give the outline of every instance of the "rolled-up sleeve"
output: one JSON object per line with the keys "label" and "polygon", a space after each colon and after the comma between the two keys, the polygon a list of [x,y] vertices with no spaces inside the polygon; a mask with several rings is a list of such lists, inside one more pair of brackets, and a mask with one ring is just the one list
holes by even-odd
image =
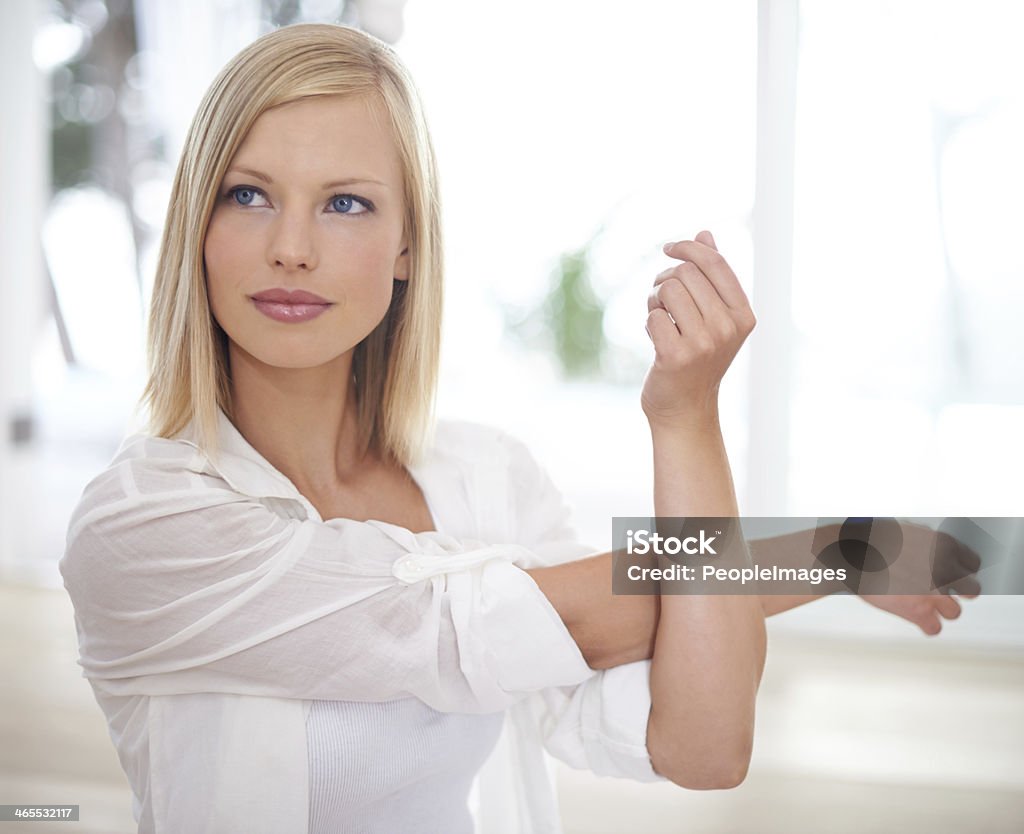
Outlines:
{"label": "rolled-up sleeve", "polygon": [[666,780],[653,769],[646,743],[647,724],[651,703],[649,683],[650,661],[644,660],[600,671],[590,679],[576,686],[546,689],[531,696],[515,708],[524,710],[539,727],[545,748],[553,756],[575,768],[589,770],[598,775],[632,779],[645,782]]}
{"label": "rolled-up sleeve", "polygon": [[413,534],[382,522],[322,521],[283,517],[254,498],[241,495],[202,466],[182,467],[181,461],[133,458],[116,464],[88,487],[73,518],[60,568],[74,606],[84,675],[111,695],[158,695],[211,692],[305,699],[381,701],[413,695],[441,712],[499,712],[544,687],[573,685],[593,675],[555,610],[524,569],[532,555],[517,545],[486,546],[436,533]]}
{"label": "rolled-up sleeve", "polygon": [[[575,685],[546,688],[513,707],[538,727],[546,752],[575,768],[589,770],[598,775],[626,778],[644,782],[667,781],[652,766],[647,745],[647,726],[651,705],[649,678],[651,661],[644,660],[593,673],[589,678]],[[559,490],[523,444],[512,438],[506,438],[510,453],[511,485],[519,535],[515,538],[538,560],[537,564],[552,565],[576,560],[600,551],[579,542],[571,522],[571,511]]]}

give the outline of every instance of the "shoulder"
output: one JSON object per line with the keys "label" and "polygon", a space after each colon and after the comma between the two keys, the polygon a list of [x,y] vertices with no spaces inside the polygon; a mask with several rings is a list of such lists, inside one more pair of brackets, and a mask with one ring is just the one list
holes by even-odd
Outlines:
{"label": "shoulder", "polygon": [[128,436],[123,441],[106,469],[96,476],[85,489],[86,496],[102,484],[117,481],[125,492],[148,492],[153,487],[166,487],[176,482],[183,484],[187,482],[189,473],[197,473],[203,470],[206,459],[192,442],[153,436],[139,433]]}
{"label": "shoulder", "polygon": [[126,438],[109,465],[86,486],[68,523],[64,554],[58,564],[67,588],[80,593],[105,581],[116,582],[128,574],[138,577],[205,554],[215,561],[225,554],[251,553],[258,547],[276,547],[288,541],[296,521],[304,517],[300,511],[277,512],[257,495],[244,492],[214,466],[203,452],[188,440],[168,439],[139,434]]}
{"label": "shoulder", "polygon": [[467,482],[476,486],[500,482],[502,490],[529,491],[541,485],[546,487],[549,481],[547,472],[535,457],[526,443],[515,435],[497,426],[459,419],[444,419],[437,422],[428,458],[433,464],[450,472],[459,471]]}
{"label": "shoulder", "polygon": [[[68,524],[64,551],[59,567],[69,591],[85,582],[105,581],[113,575],[107,571],[122,563],[126,554],[138,558],[150,549],[184,539],[191,524],[187,514],[190,510],[211,507],[224,503],[223,489],[218,490],[217,480],[203,477],[205,459],[191,443],[135,433],[124,439],[110,463],[85,486]],[[173,527],[152,528],[151,524],[162,519],[174,521]]]}
{"label": "shoulder", "polygon": [[221,489],[226,485],[218,478],[211,478],[207,459],[192,443],[182,440],[168,439],[140,433],[131,435],[124,439],[110,463],[85,486],[70,519],[69,534],[84,522],[101,515],[138,509],[155,499],[157,503],[171,496],[194,495]]}
{"label": "shoulder", "polygon": [[501,465],[513,466],[534,462],[527,446],[518,438],[503,429],[491,425],[459,419],[439,419],[436,424],[431,451],[432,455],[442,458],[456,459],[491,466]]}
{"label": "shoulder", "polygon": [[85,487],[86,494],[100,484],[110,481],[122,481],[131,473],[146,470],[162,470],[171,471],[183,469],[196,455],[196,449],[192,444],[179,440],[171,440],[146,434],[139,433],[129,435],[123,439],[107,466],[92,479]]}
{"label": "shoulder", "polygon": [[433,439],[422,465],[416,473],[434,488],[435,508],[440,500],[437,496],[444,492],[445,499],[467,511],[479,528],[471,537],[499,541],[516,541],[523,526],[523,517],[531,514],[530,505],[542,487],[547,485],[546,477],[523,442],[502,428],[472,421],[444,418],[436,423]]}
{"label": "shoulder", "polygon": [[536,459],[526,443],[508,431],[494,426],[463,420],[442,420],[437,423],[432,458],[436,465],[459,471],[466,486],[467,500],[478,503],[487,502],[503,509],[518,540],[533,542],[539,536],[550,536],[555,529],[561,537],[565,532],[562,528],[567,524],[569,508],[545,467]]}

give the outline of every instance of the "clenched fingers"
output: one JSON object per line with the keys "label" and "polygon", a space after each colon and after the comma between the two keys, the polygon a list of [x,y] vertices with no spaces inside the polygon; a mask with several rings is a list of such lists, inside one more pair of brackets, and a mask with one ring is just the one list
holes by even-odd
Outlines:
{"label": "clenched fingers", "polygon": [[736,313],[743,315],[750,310],[749,301],[735,274],[723,256],[711,246],[694,240],[686,240],[664,245],[664,252],[671,257],[695,264],[705,276],[725,304]]}
{"label": "clenched fingers", "polygon": [[[678,289],[672,285],[678,282],[685,290],[699,314],[701,321],[716,338],[727,341],[731,340],[741,331],[748,332],[724,303],[704,274],[695,264],[685,263],[664,271],[655,278],[655,287],[648,299],[649,311],[663,305],[676,317],[671,307],[665,301],[665,295],[678,295]],[[687,322],[691,326],[696,322]]]}
{"label": "clenched fingers", "polygon": [[651,292],[648,298],[649,322],[652,316],[660,310],[668,313],[677,335],[692,334],[702,327],[703,319],[700,311],[692,295],[680,281],[674,279],[662,283]]}

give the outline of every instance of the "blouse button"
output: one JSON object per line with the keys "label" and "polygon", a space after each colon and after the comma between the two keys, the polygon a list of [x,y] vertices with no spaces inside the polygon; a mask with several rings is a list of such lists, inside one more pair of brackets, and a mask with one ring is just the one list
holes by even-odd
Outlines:
{"label": "blouse button", "polygon": [[393,575],[400,580],[409,584],[418,581],[419,577],[425,569],[425,565],[415,555],[398,560],[393,567]]}

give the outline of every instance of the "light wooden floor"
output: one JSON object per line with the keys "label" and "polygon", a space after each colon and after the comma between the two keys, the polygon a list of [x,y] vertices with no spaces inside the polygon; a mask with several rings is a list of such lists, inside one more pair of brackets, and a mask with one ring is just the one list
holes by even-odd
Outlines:
{"label": "light wooden floor", "polygon": [[[773,634],[760,700],[754,763],[746,783],[731,792],[686,792],[669,784],[647,785],[598,778],[562,767],[558,770],[566,834],[617,834],[627,832],[698,834],[811,834],[1021,834],[1024,830],[1024,659],[1018,651],[988,652],[926,640],[891,646]],[[0,831],[124,834],[134,831],[128,788],[87,683],[79,675],[71,608],[62,591],[0,584],[0,803],[80,804],[80,823],[0,823]]]}

